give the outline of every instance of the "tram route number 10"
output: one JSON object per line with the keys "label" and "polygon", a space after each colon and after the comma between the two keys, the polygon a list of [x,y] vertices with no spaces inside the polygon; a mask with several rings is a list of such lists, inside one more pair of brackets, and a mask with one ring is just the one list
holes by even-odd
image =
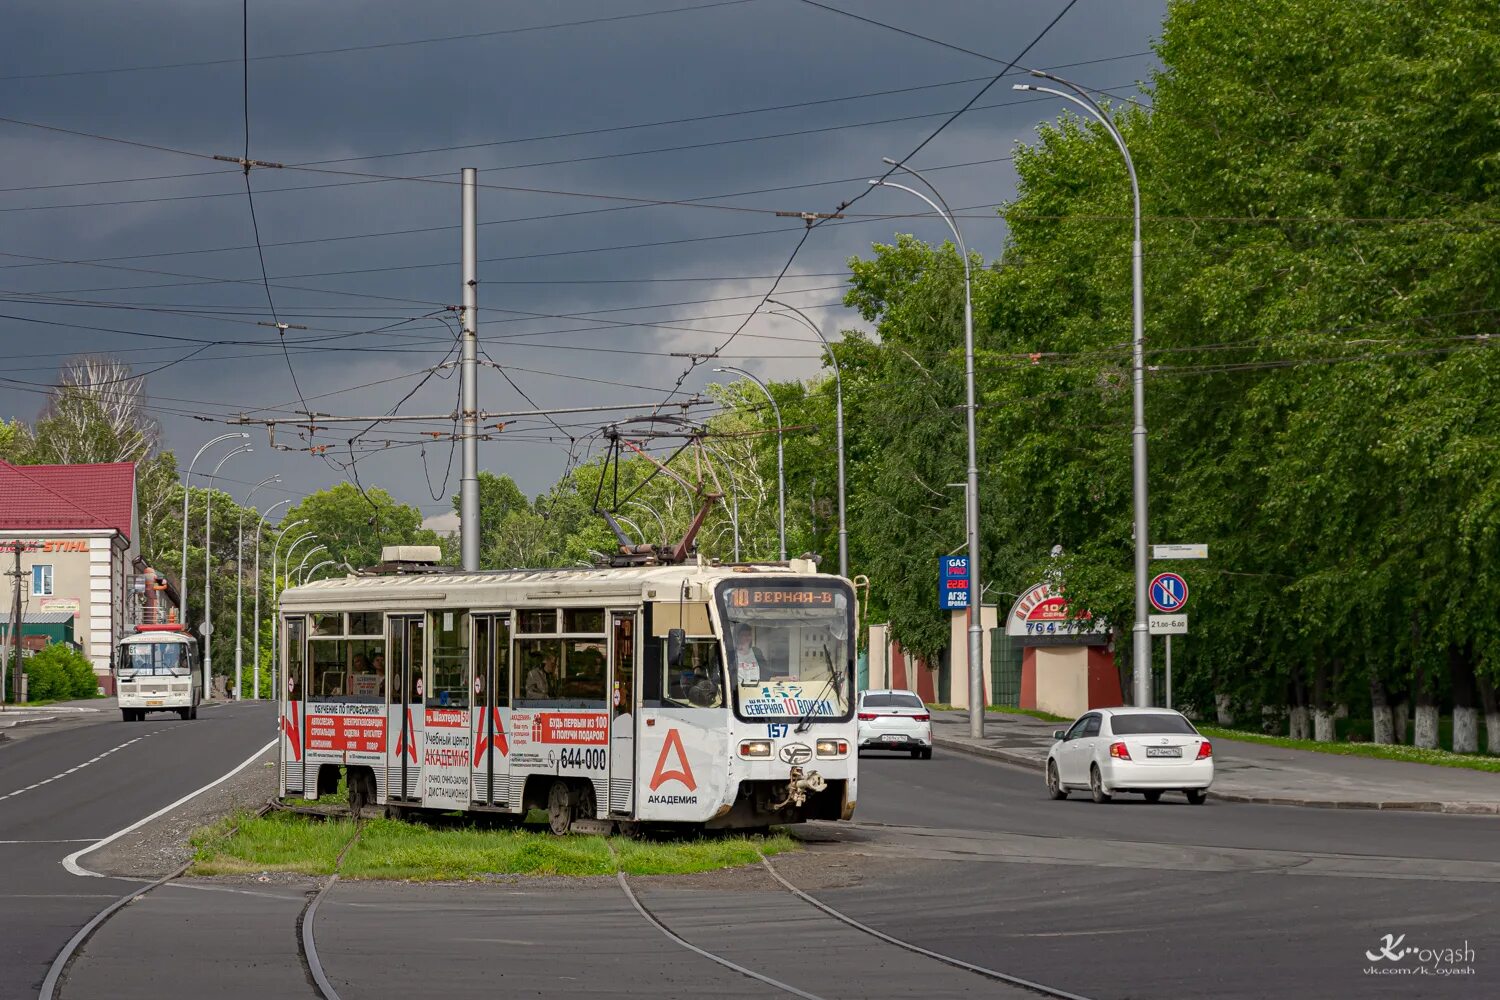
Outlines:
{"label": "tram route number 10", "polygon": [[570,747],[561,749],[560,761],[562,768],[578,768],[588,770],[602,770],[605,766],[605,752],[602,748],[594,749]]}

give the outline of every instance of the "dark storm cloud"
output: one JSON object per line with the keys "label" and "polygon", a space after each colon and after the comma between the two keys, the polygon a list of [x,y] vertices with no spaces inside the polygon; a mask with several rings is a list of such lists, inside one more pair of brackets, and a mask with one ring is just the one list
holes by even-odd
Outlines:
{"label": "dark storm cloud", "polygon": [[[482,184],[823,212],[858,192],[883,155],[903,155],[979,87],[966,81],[996,71],[991,63],[786,0],[752,2],[590,25],[251,63],[252,156],[288,163],[336,160],[328,169],[455,180],[460,166],[480,166]],[[222,173],[139,183],[0,192],[0,252],[62,259],[119,258],[92,266],[45,266],[25,257],[0,257],[0,289],[175,309],[175,314],[4,301],[1,312],[76,325],[71,330],[0,319],[10,378],[46,383],[57,360],[82,350],[119,350],[143,371],[182,356],[192,345],[76,328],[86,326],[251,342],[214,349],[150,378],[172,448],[190,451],[215,428],[183,414],[297,405],[269,318],[240,175],[232,167]],[[487,188],[480,192],[483,341],[529,397],[545,407],[658,398],[646,388],[672,385],[682,360],[621,352],[710,350],[741,318],[768,285],[798,240],[800,223],[759,213],[665,206]],[[366,183],[341,175],[258,169],[251,178],[278,311],[313,330],[288,332],[288,342],[397,323],[458,299],[458,190],[449,183]],[[195,151],[238,155],[243,143],[241,66],[233,64],[139,72],[0,80],[0,100],[11,117]],[[239,57],[239,4],[178,2],[12,4],[4,77]],[[264,55],[526,27],[670,8],[673,0],[563,3],[251,3],[250,52]],[[415,384],[415,377],[328,396],[333,390],[391,379],[437,363],[451,338],[442,324],[429,320],[292,354],[302,391],[320,411],[383,413]],[[7,125],[0,132],[7,188],[220,170],[213,162]],[[1019,50],[1061,7],[1036,2],[911,3],[844,0],[847,9],[1004,58]],[[1083,0],[1027,58],[1037,66],[1139,54],[1159,31],[1163,3]],[[1024,102],[1002,82],[921,154],[917,163],[936,167],[1004,157],[1058,106]],[[854,221],[815,232],[783,285],[789,300],[808,308],[836,305],[847,258],[900,229],[938,240],[944,232],[935,220]],[[390,450],[360,462],[361,479],[436,510],[448,447]],[[799,327],[757,319],[729,351],[752,369],[783,378],[815,374],[817,351],[793,341]],[[563,449],[517,438],[483,448],[483,460],[536,491],[562,470]],[[993,206],[1013,194],[1014,172],[1002,162],[933,173],[954,206]],[[272,453],[260,441],[235,478],[278,473],[299,493],[343,477],[310,455]],[[1071,72],[1090,86],[1127,87],[1150,74],[1151,59],[1103,60]],[[617,127],[915,87],[912,92],[623,131]],[[433,378],[404,406],[406,412],[450,412],[457,382]],[[498,410],[530,406],[497,372],[484,373],[484,405]],[[998,220],[964,220],[970,245],[991,256],[1005,235]],[[42,399],[13,383],[0,388],[0,413],[32,417]],[[897,192],[875,192],[856,211],[911,212]],[[732,193],[826,181],[840,183],[749,196]],[[858,324],[842,309],[819,308],[828,323]],[[712,377],[704,366],[685,386],[692,391]],[[454,145],[470,149],[365,158]],[[3,211],[43,205],[91,205],[42,211]],[[559,418],[574,434],[587,421]]]}

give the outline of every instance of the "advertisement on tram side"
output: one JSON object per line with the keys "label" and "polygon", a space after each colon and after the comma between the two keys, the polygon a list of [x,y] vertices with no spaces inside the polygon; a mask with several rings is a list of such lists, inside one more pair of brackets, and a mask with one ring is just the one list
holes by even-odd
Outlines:
{"label": "advertisement on tram side", "polygon": [[602,710],[515,710],[512,714],[512,745],[510,759],[512,768],[537,773],[559,774],[573,772],[603,777],[607,769],[607,751],[609,740],[609,713]]}
{"label": "advertisement on tram side", "polygon": [[422,777],[423,783],[422,799],[425,806],[448,809],[466,809],[470,801],[470,744],[468,710],[464,709],[440,708],[427,708],[425,712]]}
{"label": "advertisement on tram side", "polygon": [[712,817],[724,803],[730,763],[726,733],[697,724],[695,717],[702,714],[693,710],[643,709],[637,740],[637,815],[643,820],[702,822]]}

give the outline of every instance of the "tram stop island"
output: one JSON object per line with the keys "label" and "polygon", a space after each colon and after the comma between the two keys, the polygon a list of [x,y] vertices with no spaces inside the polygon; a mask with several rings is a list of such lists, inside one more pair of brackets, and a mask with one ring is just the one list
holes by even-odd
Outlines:
{"label": "tram stop island", "polygon": [[1020,708],[1039,710],[1071,719],[1093,708],[1122,706],[1122,691],[1108,623],[1085,612],[1074,612],[1057,583],[1043,582],[1024,591],[1013,604],[1005,620],[1006,635],[1023,648],[1020,699]]}

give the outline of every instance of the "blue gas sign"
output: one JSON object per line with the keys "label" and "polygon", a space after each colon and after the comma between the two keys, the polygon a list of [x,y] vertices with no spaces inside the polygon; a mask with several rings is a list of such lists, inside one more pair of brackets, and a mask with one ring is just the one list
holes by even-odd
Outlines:
{"label": "blue gas sign", "polygon": [[970,569],[969,559],[963,556],[946,556],[939,559],[939,606],[941,610],[967,609],[969,605]]}

